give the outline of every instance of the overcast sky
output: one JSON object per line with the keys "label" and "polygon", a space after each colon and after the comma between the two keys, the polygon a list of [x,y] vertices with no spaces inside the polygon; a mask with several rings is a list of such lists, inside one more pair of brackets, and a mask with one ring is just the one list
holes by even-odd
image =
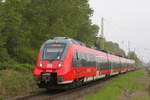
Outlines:
{"label": "overcast sky", "polygon": [[119,43],[120,47],[127,51],[128,49],[128,42],[129,42],[131,50],[134,50],[135,47],[135,49],[138,54],[138,56],[146,62],[150,60],[150,17],[150,0],[89,0],[91,8],[93,8],[94,12],[92,19],[93,23],[94,23],[100,26],[101,24],[101,18],[103,15],[104,19],[104,31],[105,37],[107,40]]}

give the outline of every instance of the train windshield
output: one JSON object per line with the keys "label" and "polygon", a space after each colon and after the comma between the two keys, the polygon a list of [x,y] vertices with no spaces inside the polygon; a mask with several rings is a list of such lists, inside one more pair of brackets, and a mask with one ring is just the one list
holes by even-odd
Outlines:
{"label": "train windshield", "polygon": [[52,43],[54,44],[49,44],[45,45],[43,55],[43,60],[56,60],[60,59],[63,53],[65,48],[65,44],[57,43]]}

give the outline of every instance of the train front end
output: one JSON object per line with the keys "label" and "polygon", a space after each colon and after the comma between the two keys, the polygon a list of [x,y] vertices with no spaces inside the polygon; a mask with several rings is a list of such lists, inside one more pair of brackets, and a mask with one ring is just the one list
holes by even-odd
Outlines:
{"label": "train front end", "polygon": [[58,85],[62,85],[64,83],[70,82],[69,79],[65,79],[69,71],[70,64],[70,60],[66,61],[67,57],[68,43],[54,40],[55,41],[48,41],[43,44],[38,54],[35,67],[34,66],[33,75],[35,76],[35,80],[36,80],[39,87],[42,88],[54,88],[58,86]]}

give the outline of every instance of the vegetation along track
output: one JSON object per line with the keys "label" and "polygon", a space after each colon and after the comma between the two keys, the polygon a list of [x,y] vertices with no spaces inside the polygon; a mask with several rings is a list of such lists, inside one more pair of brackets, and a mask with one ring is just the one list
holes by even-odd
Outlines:
{"label": "vegetation along track", "polygon": [[92,90],[94,90],[98,88],[103,85],[103,83],[107,82],[110,80],[104,81],[107,79],[100,79],[102,80],[93,81],[95,82],[90,82],[81,87],[73,89],[67,90],[57,90],[45,91],[47,90],[43,91],[37,92],[24,96],[19,96],[15,98],[11,99],[6,99],[9,100],[70,100],[71,98],[76,99],[88,93]]}
{"label": "vegetation along track", "polygon": [[109,82],[109,80],[108,78],[106,82],[105,80],[107,79],[103,78],[105,79],[101,79],[93,82],[90,82],[81,87],[73,89],[67,90],[61,90],[45,91],[47,90],[43,91],[42,91],[30,94],[25,96],[21,96],[11,99],[6,99],[9,100],[68,100],[72,99],[74,100],[79,98],[91,92],[91,91],[95,91],[99,89],[101,86],[107,82]]}
{"label": "vegetation along track", "polygon": [[145,69],[148,73],[149,77],[150,75],[150,67],[146,67]]}
{"label": "vegetation along track", "polygon": [[[147,72],[150,78],[150,67],[146,67],[145,69]],[[148,89],[149,95],[150,97],[150,83]]]}

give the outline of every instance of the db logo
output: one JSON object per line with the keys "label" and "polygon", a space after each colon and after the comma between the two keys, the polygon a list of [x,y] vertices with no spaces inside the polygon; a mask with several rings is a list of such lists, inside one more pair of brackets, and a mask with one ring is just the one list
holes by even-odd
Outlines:
{"label": "db logo", "polygon": [[52,66],[52,64],[47,64],[47,68],[51,68]]}

